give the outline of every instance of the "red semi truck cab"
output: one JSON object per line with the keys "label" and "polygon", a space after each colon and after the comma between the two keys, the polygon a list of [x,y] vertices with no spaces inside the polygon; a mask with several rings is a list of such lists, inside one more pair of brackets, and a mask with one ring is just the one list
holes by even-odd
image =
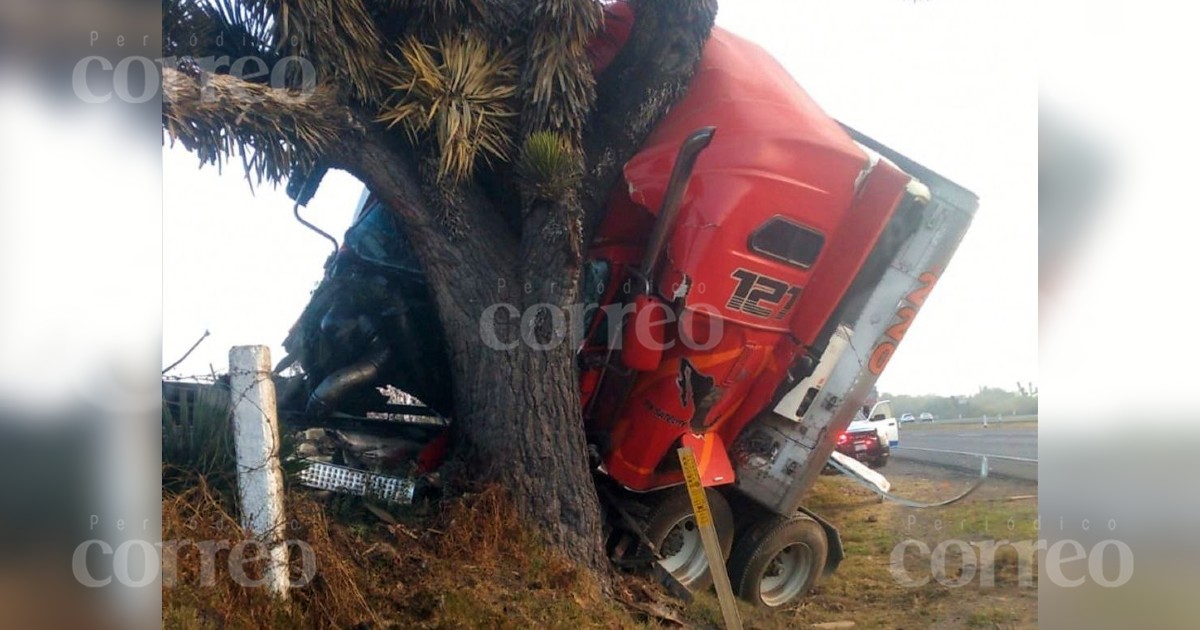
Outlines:
{"label": "red semi truck cab", "polygon": [[[707,45],[688,93],[672,109],[624,171],[624,180],[613,193],[608,213],[589,253],[589,271],[606,279],[602,288],[585,288],[601,305],[628,304],[623,323],[637,333],[609,337],[619,311],[603,308],[584,346],[582,387],[588,428],[601,445],[604,470],[624,487],[641,493],[681,482],[674,452],[682,443],[694,448],[705,486],[735,482],[730,449],[746,425],[770,407],[783,384],[804,377],[819,357],[820,337],[896,209],[911,198],[912,176],[857,144],[837,122],[828,116],[770,55],[754,44],[716,27]],[[667,193],[672,166],[691,133],[711,127],[711,140],[697,158],[661,251],[651,263],[647,279],[639,276],[651,235]],[[645,350],[646,342],[662,345],[661,357]]]}
{"label": "red semi truck cab", "polygon": [[[978,206],[977,196],[920,164],[833,120],[761,47],[715,27],[685,96],[672,107],[625,169],[587,256],[582,287],[586,332],[579,354],[585,428],[597,453],[603,497],[615,509],[612,553],[639,556],[649,550],[665,570],[690,589],[705,588],[711,579],[682,482],[676,450],[684,445],[694,451],[735,593],[758,606],[783,607],[803,596],[821,575],[835,570],[843,555],[837,528],[802,505],[848,425],[854,420],[968,228]],[[634,16],[619,2],[595,59],[599,69],[616,54]]]}

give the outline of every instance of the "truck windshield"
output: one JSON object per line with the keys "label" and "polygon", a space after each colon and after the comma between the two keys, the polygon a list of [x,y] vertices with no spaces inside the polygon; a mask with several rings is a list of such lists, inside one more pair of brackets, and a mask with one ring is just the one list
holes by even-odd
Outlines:
{"label": "truck windshield", "polygon": [[423,269],[413,250],[410,242],[396,217],[379,203],[374,203],[363,211],[362,215],[346,233],[345,244],[356,255],[367,262],[415,273],[423,273]]}

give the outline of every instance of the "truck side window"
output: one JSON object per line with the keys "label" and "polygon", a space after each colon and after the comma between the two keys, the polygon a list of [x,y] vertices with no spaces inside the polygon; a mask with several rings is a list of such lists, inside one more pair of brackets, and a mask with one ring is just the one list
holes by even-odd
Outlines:
{"label": "truck side window", "polygon": [[[586,312],[583,324],[583,331],[590,331],[600,310],[596,307],[607,292],[610,275],[610,266],[607,260],[599,259],[597,260],[589,260],[584,263],[583,274],[581,285],[581,296]],[[599,336],[595,339],[607,339],[607,336]]]}
{"label": "truck side window", "polygon": [[751,234],[749,245],[751,250],[777,260],[802,268],[808,268],[814,263],[823,245],[824,236],[817,232],[792,222],[784,217],[774,217]]}

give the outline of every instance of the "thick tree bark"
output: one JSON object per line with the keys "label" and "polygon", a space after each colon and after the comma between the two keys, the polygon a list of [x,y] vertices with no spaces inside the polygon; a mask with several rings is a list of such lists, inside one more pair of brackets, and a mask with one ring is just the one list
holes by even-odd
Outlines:
{"label": "thick tree bark", "polygon": [[[457,240],[447,235],[425,208],[412,158],[368,138],[342,165],[366,182],[375,194],[402,216],[425,267],[447,337],[453,372],[456,434],[479,478],[501,482],[511,493],[517,512],[544,535],[548,542],[603,579],[609,570],[602,546],[599,502],[589,466],[570,336],[554,328],[559,322],[546,304],[566,315],[575,295],[579,256],[570,246],[549,246],[537,237],[545,230],[557,230],[556,218],[570,214],[537,202],[526,212],[527,237],[518,242],[507,223],[482,199],[470,199],[461,209],[470,225],[469,236]],[[560,239],[549,242],[570,243],[575,239]]]}
{"label": "thick tree bark", "polygon": [[459,412],[460,432],[466,444],[480,451],[481,474],[504,484],[513,494],[516,507],[526,519],[537,526],[550,543],[581,564],[605,576],[607,562],[602,549],[599,501],[587,461],[571,344],[562,343],[552,350],[535,349],[522,342],[509,351],[496,351],[475,340],[460,362],[463,381],[457,386],[464,408]]}

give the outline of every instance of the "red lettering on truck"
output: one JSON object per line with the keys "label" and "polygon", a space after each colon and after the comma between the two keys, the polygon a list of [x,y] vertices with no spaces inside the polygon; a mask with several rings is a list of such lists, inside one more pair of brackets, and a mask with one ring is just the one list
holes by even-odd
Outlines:
{"label": "red lettering on truck", "polygon": [[868,363],[869,370],[876,376],[880,375],[893,355],[897,346],[907,332],[918,311],[922,307],[938,278],[934,273],[928,271],[921,274],[917,280],[922,284],[906,296],[905,301],[897,311],[895,317],[896,321],[885,332],[885,339],[878,344],[874,349]]}

